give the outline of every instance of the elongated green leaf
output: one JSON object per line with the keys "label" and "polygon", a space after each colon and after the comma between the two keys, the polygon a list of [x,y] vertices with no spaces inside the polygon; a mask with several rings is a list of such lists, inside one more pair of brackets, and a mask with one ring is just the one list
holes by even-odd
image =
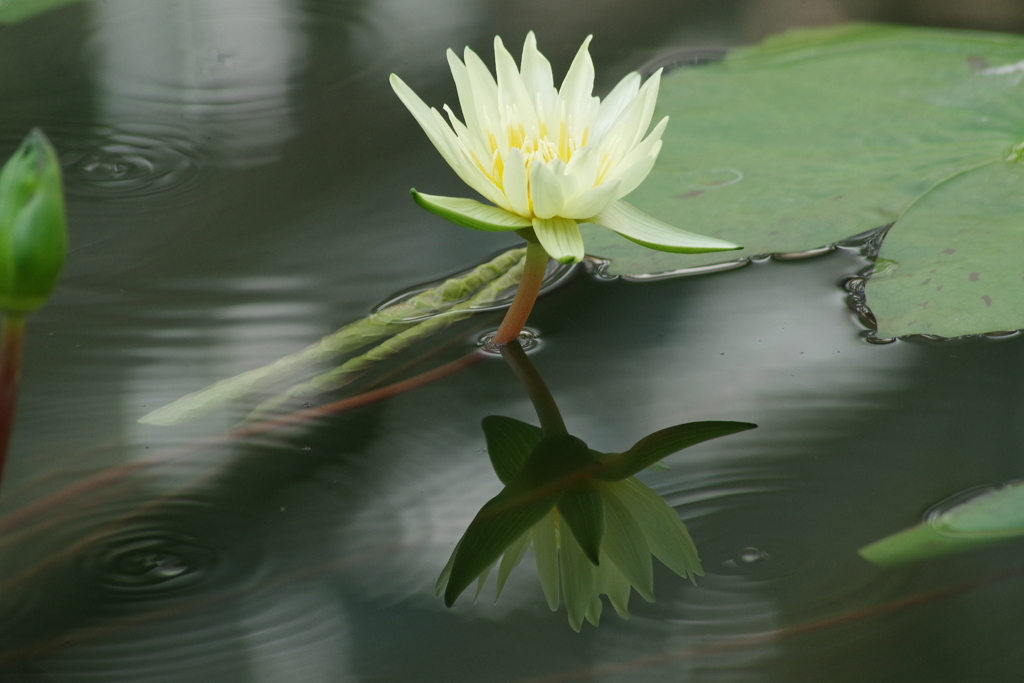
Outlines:
{"label": "elongated green leaf", "polygon": [[931,517],[923,523],[879,540],[860,549],[860,554],[872,563],[882,566],[892,566],[949,554],[1024,537],[1024,483],[1016,483],[982,493]]}
{"label": "elongated green leaf", "polygon": [[599,565],[601,544],[605,529],[605,514],[603,501],[599,492],[594,487],[584,485],[575,488],[565,493],[559,500],[556,507],[574,537],[588,559],[595,565]]}
{"label": "elongated green leaf", "polygon": [[588,254],[612,260],[610,274],[655,273],[707,265],[763,253],[799,252],[829,244],[895,221],[911,203],[943,179],[984,162],[1000,159],[1020,140],[1024,129],[1024,86],[1017,72],[999,74],[993,70],[1024,60],[1024,37],[996,34],[856,24],[825,29],[801,30],[728,55],[720,64],[678,69],[663,77],[656,116],[670,115],[658,161],[648,178],[627,199],[640,210],[677,228],[743,245],[744,250],[705,255],[670,254],[647,250],[596,226],[583,225]]}
{"label": "elongated green leaf", "polygon": [[646,468],[665,457],[683,449],[708,440],[756,428],[754,424],[740,422],[718,421],[707,421],[678,425],[658,431],[640,440],[627,452],[607,455],[604,460],[605,468],[598,474],[599,478],[608,481],[616,481],[630,476]]}
{"label": "elongated green leaf", "polygon": [[20,22],[65,5],[72,4],[83,0],[0,0],[0,24],[11,24]]}
{"label": "elongated green leaf", "polygon": [[[264,390],[291,374],[300,372],[391,336],[436,320],[438,315],[480,297],[495,296],[517,282],[526,250],[520,248],[504,252],[490,261],[449,279],[414,296],[347,325],[304,349],[267,365],[218,382],[155,410],[139,419],[139,423],[163,426],[178,424],[199,418],[238,399]],[[365,359],[358,369],[363,369],[370,363]],[[379,352],[371,357],[376,360],[383,354]],[[429,328],[434,329],[438,323],[434,322]],[[443,324],[450,322],[442,317]]]}
{"label": "elongated green leaf", "polygon": [[477,577],[491,566],[513,543],[551,510],[557,499],[557,495],[539,496],[532,491],[508,487],[484,505],[469,526],[461,541],[454,560],[445,592],[445,604],[450,607],[458,597]]}
{"label": "elongated green leaf", "polygon": [[676,513],[659,495],[634,477],[630,477],[610,487],[608,491],[619,499],[630,511],[642,529],[652,553],[663,563],[679,575],[693,580],[695,575],[704,575],[696,548],[685,526]]}
{"label": "elongated green leaf", "polygon": [[505,484],[510,483],[518,473],[529,457],[533,449],[543,438],[543,431],[538,427],[505,416],[486,416],[482,422],[488,452],[492,465],[499,479]]}
{"label": "elongated green leaf", "polygon": [[879,335],[889,337],[916,334],[933,334],[947,337],[1024,328],[1024,192],[1024,164],[1002,160],[956,175],[935,187],[911,206],[889,231],[866,289],[867,304],[877,319]]}
{"label": "elongated green leaf", "polygon": [[531,227],[531,221],[494,206],[487,205],[469,198],[457,198],[423,194],[413,189],[409,192],[419,206],[459,226],[482,231],[506,231]]}
{"label": "elongated green leaf", "polygon": [[[617,496],[608,492],[616,484],[599,487],[605,506],[605,537],[603,543],[603,549],[609,559],[626,578],[648,602],[654,601],[653,586],[653,567],[651,552],[642,529],[629,509]],[[612,576],[616,572],[607,572]]]}

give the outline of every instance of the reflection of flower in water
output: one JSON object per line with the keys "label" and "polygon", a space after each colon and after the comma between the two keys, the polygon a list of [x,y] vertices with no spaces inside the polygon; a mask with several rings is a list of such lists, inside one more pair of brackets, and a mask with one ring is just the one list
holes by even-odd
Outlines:
{"label": "reflection of flower in water", "polygon": [[470,525],[437,582],[438,594],[444,589],[446,603],[450,605],[476,579],[482,587],[493,567],[498,564],[497,591],[499,595],[512,569],[519,563],[528,547],[533,547],[542,588],[552,611],[565,599],[570,625],[578,632],[585,618],[597,626],[602,610],[601,594],[607,594],[615,610],[626,619],[631,586],[648,601],[653,601],[653,555],[678,574],[691,579],[702,572],[696,549],[682,521],[663,499],[632,475],[672,453],[705,440],[753,428],[750,424],[733,422],[699,422],[667,428],[646,437],[625,453],[606,454],[591,450],[580,439],[567,435],[545,436],[541,429],[507,417],[490,416],[482,422],[493,467],[506,488],[485,504]]}

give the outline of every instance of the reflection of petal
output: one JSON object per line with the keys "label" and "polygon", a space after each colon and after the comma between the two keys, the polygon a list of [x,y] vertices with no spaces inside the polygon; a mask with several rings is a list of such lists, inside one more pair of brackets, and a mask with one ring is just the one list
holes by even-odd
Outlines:
{"label": "reflection of petal", "polygon": [[109,0],[90,4],[95,26],[93,41],[97,53],[96,78],[101,116],[107,123],[131,131],[133,126],[160,124],[178,128],[198,145],[211,148],[233,163],[265,163],[277,156],[277,146],[293,135],[289,98],[290,82],[301,65],[304,46],[298,6],[285,0],[169,0],[144,4],[129,0]]}

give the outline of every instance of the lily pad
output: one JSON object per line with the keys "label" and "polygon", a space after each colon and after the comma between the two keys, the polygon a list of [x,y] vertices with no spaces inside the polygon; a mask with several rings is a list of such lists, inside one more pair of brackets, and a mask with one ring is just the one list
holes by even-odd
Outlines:
{"label": "lily pad", "polygon": [[984,492],[966,501],[930,515],[925,522],[887,537],[860,549],[860,554],[872,563],[882,566],[898,565],[1024,537],[1024,483],[1018,482]]}
{"label": "lily pad", "polygon": [[945,337],[1024,328],[1024,249],[1020,239],[1024,231],[1024,166],[1015,161],[1000,161],[959,174],[944,181],[912,205],[888,233],[866,288],[867,303],[877,319],[879,335],[889,337],[926,333]]}
{"label": "lily pad", "polygon": [[1003,159],[1020,140],[1024,103],[1020,87],[1023,74],[1015,65],[1024,58],[1024,38],[1009,35],[857,24],[822,29],[794,31],[730,54],[721,62],[673,71],[663,79],[658,115],[671,115],[659,161],[646,181],[627,200],[652,216],[682,229],[742,244],[744,251],[702,255],[670,254],[648,250],[588,225],[584,230],[588,254],[610,260],[610,274],[647,274],[699,267],[764,253],[800,252],[827,245],[895,221],[917,199],[944,180],[985,163]]}

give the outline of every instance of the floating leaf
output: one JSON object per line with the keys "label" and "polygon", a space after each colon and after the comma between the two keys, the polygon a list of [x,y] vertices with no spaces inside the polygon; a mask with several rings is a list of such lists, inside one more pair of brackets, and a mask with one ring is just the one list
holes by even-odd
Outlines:
{"label": "floating leaf", "polygon": [[1024,230],[1024,165],[1014,161],[998,161],[954,176],[941,183],[912,205],[887,234],[866,291],[867,303],[876,318],[880,336],[890,337],[914,334],[933,334],[947,337],[1024,328],[1024,244],[1020,241]]}
{"label": "floating leaf", "polygon": [[1024,99],[1020,91],[1024,38],[1017,36],[874,25],[852,24],[832,28],[795,31],[730,54],[720,63],[676,70],[663,78],[657,116],[671,115],[658,163],[646,181],[627,198],[640,210],[682,229],[743,244],[743,251],[699,255],[671,254],[647,250],[607,232],[584,226],[588,254],[611,260],[611,274],[644,274],[698,267],[763,253],[800,252],[833,243],[895,221],[911,203],[941,181],[980,164],[1003,159],[1024,130]]}
{"label": "floating leaf", "polygon": [[1012,539],[1024,537],[1024,483],[1016,483],[985,492],[947,510],[930,516],[924,523],[894,534],[860,549],[860,554],[872,563],[883,566],[897,565],[961,551]]}

